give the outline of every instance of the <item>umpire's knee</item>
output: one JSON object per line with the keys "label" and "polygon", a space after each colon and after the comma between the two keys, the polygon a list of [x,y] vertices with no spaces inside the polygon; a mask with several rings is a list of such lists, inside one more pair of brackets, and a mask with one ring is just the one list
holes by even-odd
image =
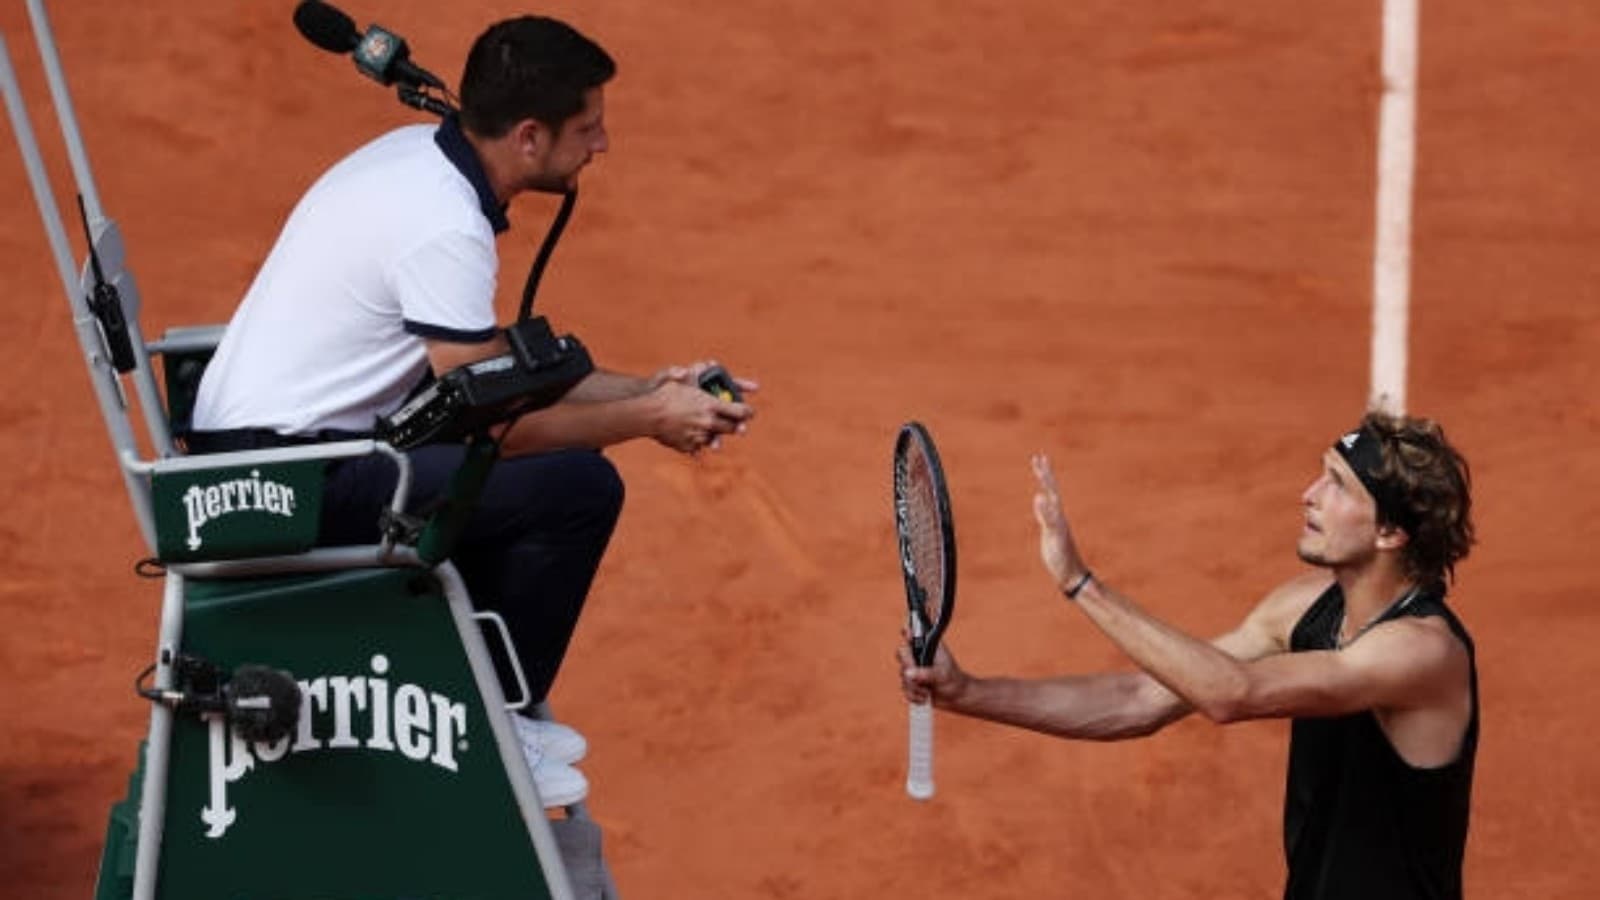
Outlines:
{"label": "umpire's knee", "polygon": [[590,482],[590,489],[595,500],[597,510],[609,521],[614,523],[620,514],[625,498],[625,486],[620,474],[613,463],[601,453],[590,453],[590,460],[586,467],[586,477]]}
{"label": "umpire's knee", "polygon": [[574,512],[584,520],[584,524],[609,532],[618,520],[625,496],[625,487],[619,472],[611,461],[598,451],[576,451],[562,461],[561,477],[566,490],[576,499]]}

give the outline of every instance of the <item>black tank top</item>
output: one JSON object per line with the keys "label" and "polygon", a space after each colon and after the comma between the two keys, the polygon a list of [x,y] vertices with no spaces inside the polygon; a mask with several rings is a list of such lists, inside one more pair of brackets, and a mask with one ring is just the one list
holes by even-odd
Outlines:
{"label": "black tank top", "polygon": [[[1420,594],[1402,606],[1383,613],[1378,622],[1405,616],[1441,616],[1467,649],[1471,666],[1471,714],[1457,759],[1439,768],[1417,769],[1399,757],[1371,711],[1336,717],[1293,720],[1284,817],[1284,833],[1288,872],[1285,900],[1386,900],[1390,898],[1457,900],[1462,896],[1462,868],[1479,723],[1477,676],[1473,643],[1465,628],[1444,603],[1442,594]],[[1291,651],[1335,650],[1344,613],[1343,592],[1336,584],[1319,597],[1293,629]]]}

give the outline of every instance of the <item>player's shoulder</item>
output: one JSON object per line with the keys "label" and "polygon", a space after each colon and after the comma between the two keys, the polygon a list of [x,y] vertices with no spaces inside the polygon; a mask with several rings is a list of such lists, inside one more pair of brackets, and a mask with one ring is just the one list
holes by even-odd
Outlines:
{"label": "player's shoulder", "polygon": [[1396,616],[1373,627],[1370,631],[1371,643],[1389,645],[1388,650],[1400,649],[1412,656],[1430,656],[1442,662],[1466,656],[1466,647],[1444,616],[1436,614]]}
{"label": "player's shoulder", "polygon": [[1287,648],[1290,635],[1295,626],[1312,606],[1335,582],[1331,574],[1323,571],[1312,571],[1299,574],[1277,585],[1267,592],[1250,614],[1250,621],[1253,626],[1268,636],[1281,648]]}
{"label": "player's shoulder", "polygon": [[1260,604],[1261,610],[1279,615],[1293,614],[1296,619],[1334,585],[1335,580],[1331,573],[1323,571],[1312,571],[1299,574],[1279,584],[1266,593]]}
{"label": "player's shoulder", "polygon": [[1459,702],[1462,688],[1470,682],[1472,666],[1471,653],[1440,616],[1402,616],[1379,623],[1346,647],[1340,658],[1354,670],[1362,670],[1388,682],[1399,691],[1386,705],[1396,707],[1419,707],[1441,702]]}

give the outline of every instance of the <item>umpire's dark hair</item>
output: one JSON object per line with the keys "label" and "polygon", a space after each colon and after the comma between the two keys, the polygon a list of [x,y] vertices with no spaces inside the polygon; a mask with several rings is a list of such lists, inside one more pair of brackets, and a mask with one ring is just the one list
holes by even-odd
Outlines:
{"label": "umpire's dark hair", "polygon": [[518,122],[531,117],[557,132],[568,119],[583,110],[586,92],[609,81],[617,72],[613,59],[598,45],[562,21],[542,16],[524,16],[495,23],[476,40],[467,57],[460,89],[462,124],[471,132],[490,139],[503,136]]}

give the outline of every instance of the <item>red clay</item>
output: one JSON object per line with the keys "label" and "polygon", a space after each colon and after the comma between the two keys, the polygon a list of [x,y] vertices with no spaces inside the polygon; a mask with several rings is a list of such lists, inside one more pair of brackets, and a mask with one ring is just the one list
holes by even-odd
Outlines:
{"label": "red clay", "polygon": [[[628,508],[553,700],[591,738],[592,801],[628,897],[1276,897],[1281,889],[1279,823],[1286,727],[1185,722],[1144,743],[1084,746],[944,717],[939,722],[939,797],[917,806],[902,794],[905,716],[890,658],[902,601],[891,546],[887,456],[899,421],[919,417],[937,436],[952,482],[963,569],[953,648],[976,671],[1040,674],[1123,664],[1106,642],[1052,595],[1034,557],[1027,454],[1048,449],[1095,571],[1182,626],[1210,634],[1231,625],[1268,586],[1295,571],[1296,500],[1327,439],[1359,416],[1366,394],[1379,4],[1080,2],[782,4],[547,4],[614,50],[623,71],[608,95],[613,151],[586,175],[583,200],[541,292],[540,308],[614,367],[644,370],[710,353],[765,384],[751,434],[696,462],[644,444],[614,452],[629,484]],[[1600,875],[1600,765],[1590,747],[1600,696],[1590,671],[1600,633],[1588,558],[1600,497],[1597,170],[1600,9],[1582,0],[1519,6],[1471,0],[1424,9],[1410,407],[1443,420],[1475,465],[1481,546],[1463,566],[1457,604],[1479,641],[1485,724],[1466,877],[1471,895],[1496,898],[1585,898]],[[0,251],[5,319],[0,607],[8,623],[0,659],[0,862],[10,895],[47,900],[90,895],[107,806],[122,794],[147,712],[130,687],[154,646],[158,586],[130,573],[142,551],[103,435],[16,151],[0,141]],[[124,227],[146,301],[145,330],[226,319],[292,203],[322,168],[371,135],[416,116],[292,31],[289,4],[73,1],[53,10],[59,40],[106,208]],[[409,37],[417,60],[453,78],[470,39],[509,6],[409,2],[345,5]],[[52,160],[64,160],[20,3],[0,17]],[[503,245],[506,315],[554,205],[519,201]]]}

